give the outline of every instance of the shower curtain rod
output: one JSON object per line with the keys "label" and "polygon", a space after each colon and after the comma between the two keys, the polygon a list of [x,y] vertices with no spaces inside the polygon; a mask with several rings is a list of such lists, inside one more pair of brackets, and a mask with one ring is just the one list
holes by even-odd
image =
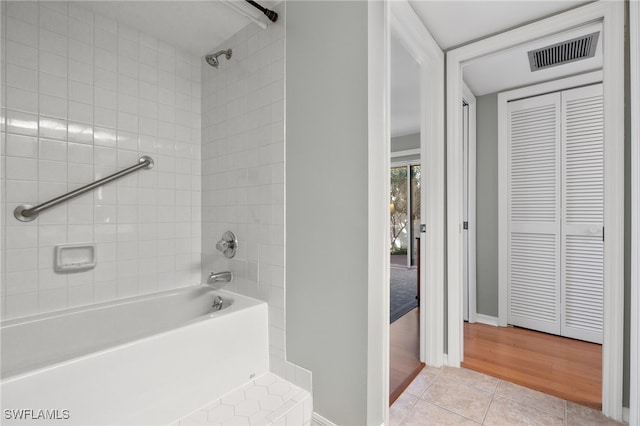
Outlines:
{"label": "shower curtain rod", "polygon": [[261,11],[271,22],[276,22],[278,18],[278,14],[274,11],[265,8],[256,2],[252,0],[245,0],[245,1]]}

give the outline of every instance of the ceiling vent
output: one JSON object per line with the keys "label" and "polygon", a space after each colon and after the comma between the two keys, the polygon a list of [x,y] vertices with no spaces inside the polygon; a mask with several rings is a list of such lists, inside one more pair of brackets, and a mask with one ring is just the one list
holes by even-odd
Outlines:
{"label": "ceiling vent", "polygon": [[538,49],[530,51],[528,53],[531,71],[537,71],[543,69],[593,57],[595,53],[599,35],[599,31],[583,36]]}

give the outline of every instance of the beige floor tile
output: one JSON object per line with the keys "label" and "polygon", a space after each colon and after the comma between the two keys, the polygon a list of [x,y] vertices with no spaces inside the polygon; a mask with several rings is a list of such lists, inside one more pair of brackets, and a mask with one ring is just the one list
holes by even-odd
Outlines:
{"label": "beige floor tile", "polygon": [[563,426],[563,417],[557,417],[543,411],[537,409],[500,396],[495,396],[490,406],[483,424],[489,426],[519,425],[536,426]]}
{"label": "beige floor tile", "polygon": [[440,373],[442,369],[433,367],[425,366],[408,387],[405,391],[409,393],[418,397],[422,396],[425,390]]}
{"label": "beige floor tile", "polygon": [[479,424],[470,420],[423,400],[419,400],[413,408],[407,415],[401,425],[412,426],[423,426],[428,425],[449,426],[476,426]]}
{"label": "beige floor tile", "polygon": [[504,381],[500,381],[496,390],[496,394],[523,404],[549,413],[557,417],[564,418],[565,412],[565,401],[559,398],[540,392],[518,385]]}
{"label": "beige floor tile", "polygon": [[406,415],[414,406],[417,401],[418,401],[418,397],[415,396],[406,392],[404,392],[391,406],[389,410],[389,422],[390,426],[400,425],[402,420]]}
{"label": "beige floor tile", "polygon": [[567,422],[567,426],[601,426],[599,425],[613,426],[624,425],[625,423],[618,422],[608,418],[599,411],[571,402],[567,402],[567,412],[566,416]]}
{"label": "beige floor tile", "polygon": [[464,383],[468,385],[486,392],[494,392],[499,381],[499,379],[464,368],[458,368],[444,367],[441,375],[439,376],[452,380]]}
{"label": "beige floor tile", "polygon": [[440,374],[426,390],[421,398],[425,400],[455,413],[479,423],[481,423],[492,396],[492,393],[482,391],[463,382],[450,377],[445,378]]}

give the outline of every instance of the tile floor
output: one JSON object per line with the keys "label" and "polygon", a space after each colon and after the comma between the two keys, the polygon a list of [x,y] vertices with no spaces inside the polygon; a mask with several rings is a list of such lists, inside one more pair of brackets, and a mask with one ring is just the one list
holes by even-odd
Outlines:
{"label": "tile floor", "polygon": [[500,425],[556,425],[560,426],[623,425],[605,417],[598,411],[514,384],[510,383],[473,371],[462,368],[435,368],[426,366],[412,383],[390,408],[390,426],[405,425]]}

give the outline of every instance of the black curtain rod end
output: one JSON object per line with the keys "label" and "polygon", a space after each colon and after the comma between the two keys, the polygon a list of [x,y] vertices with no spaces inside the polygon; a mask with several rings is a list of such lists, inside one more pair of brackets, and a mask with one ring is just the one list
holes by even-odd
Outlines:
{"label": "black curtain rod end", "polygon": [[278,15],[277,12],[267,9],[266,8],[263,12],[265,15],[270,21],[275,23],[278,19]]}
{"label": "black curtain rod end", "polygon": [[278,14],[274,11],[265,8],[253,0],[245,0],[245,1],[258,9],[263,12],[266,17],[272,22],[276,22],[278,18]]}

